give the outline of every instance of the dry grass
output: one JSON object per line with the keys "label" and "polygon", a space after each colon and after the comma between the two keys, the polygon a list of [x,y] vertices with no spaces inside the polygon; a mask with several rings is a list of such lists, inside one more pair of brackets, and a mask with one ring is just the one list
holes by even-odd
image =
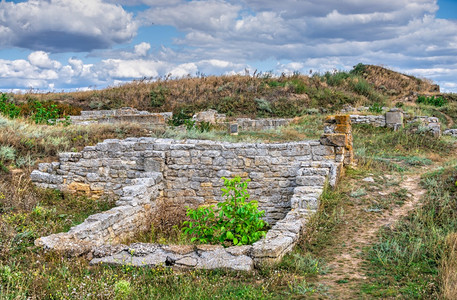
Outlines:
{"label": "dry grass", "polygon": [[97,124],[86,126],[57,126],[39,125],[29,122],[25,119],[19,119],[11,120],[4,117],[0,116],[0,145],[3,147],[9,147],[14,149],[14,159],[2,163],[8,163],[17,164],[18,160],[23,161],[29,161],[29,165],[33,165],[35,160],[54,160],[58,152],[75,151],[80,151],[83,147],[95,144],[109,138],[124,138],[134,136],[144,136],[149,134],[148,129],[138,124]]}
{"label": "dry grass", "polygon": [[452,233],[447,236],[446,243],[447,250],[446,253],[446,257],[443,259],[441,268],[442,286],[442,292],[444,299],[451,300],[457,299],[457,233]]}
{"label": "dry grass", "polygon": [[42,101],[53,101],[69,109],[73,107],[80,109],[110,109],[129,106],[150,111],[180,111],[195,112],[211,108],[232,116],[267,117],[293,117],[306,113],[306,109],[313,108],[324,109],[332,111],[341,108],[343,104],[348,103],[354,105],[368,104],[376,102],[387,102],[413,92],[428,93],[433,89],[433,85],[427,81],[408,76],[376,66],[367,65],[361,74],[342,72],[328,76],[316,74],[310,77],[302,75],[282,76],[275,78],[268,74],[257,74],[253,76],[234,75],[230,76],[215,76],[187,77],[179,79],[162,78],[154,81],[150,80],[139,80],[117,86],[99,90],[64,93],[37,93],[17,94],[12,96],[18,102],[24,103],[35,100]]}

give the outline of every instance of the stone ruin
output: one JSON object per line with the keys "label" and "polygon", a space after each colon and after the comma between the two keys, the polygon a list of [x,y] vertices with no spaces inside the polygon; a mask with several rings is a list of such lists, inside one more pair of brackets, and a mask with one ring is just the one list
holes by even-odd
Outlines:
{"label": "stone ruin", "polygon": [[[35,241],[36,245],[72,256],[86,255],[91,264],[129,264],[137,266],[151,266],[161,264],[174,267],[211,269],[216,268],[229,268],[237,270],[252,270],[255,266],[278,261],[296,244],[309,219],[319,207],[319,198],[327,182],[334,187],[345,166],[353,162],[352,136],[349,116],[330,116],[325,120],[324,133],[319,140],[269,144],[233,143],[199,140],[178,140],[147,138],[128,138],[124,140],[106,140],[94,146],[87,146],[80,152],[60,153],[58,162],[39,164],[38,169],[32,172],[31,179],[38,187],[58,189],[69,192],[80,192],[92,197],[109,196],[117,199],[115,208],[90,216],[83,223],[73,227],[68,231],[40,238]],[[248,189],[252,199],[258,200],[260,209],[266,212],[265,219],[272,227],[263,238],[252,245],[225,247],[214,245],[167,245],[136,243],[123,246],[122,241],[132,237],[138,232],[148,230],[151,222],[151,217],[160,203],[164,203],[171,209],[197,206],[221,201],[222,176],[229,177],[237,175],[251,180]]]}
{"label": "stone ruin", "polygon": [[368,110],[368,107],[355,108],[347,107],[341,111],[348,112],[353,111],[358,113],[356,114],[350,114],[351,124],[365,124],[377,127],[387,127],[396,130],[403,127],[405,123],[409,124],[420,123],[426,131],[430,132],[433,136],[437,137],[441,136],[441,125],[437,117],[421,116],[410,117],[408,114],[404,113],[402,109],[398,108],[391,108],[383,107],[384,112],[382,115],[364,114],[362,113]]}
{"label": "stone ruin", "polygon": [[112,123],[133,122],[143,124],[150,124],[162,126],[166,125],[168,120],[172,117],[172,112],[158,113],[151,113],[147,111],[138,111],[137,109],[129,107],[125,107],[120,109],[112,110],[105,110],[85,111],[81,111],[81,116],[70,116],[70,122],[75,125],[84,125],[95,124]]}
{"label": "stone ruin", "polygon": [[[114,110],[104,110],[82,111],[80,116],[70,116],[70,122],[75,125],[104,124],[113,124],[125,122],[144,124],[160,127],[166,127],[168,120],[173,117],[173,112],[151,113],[147,111],[140,111],[134,108],[125,107]],[[206,111],[199,112],[192,117],[197,122],[208,122],[212,124],[217,124],[229,127],[232,124],[237,123],[237,131],[255,131],[276,129],[280,127],[289,125],[293,119],[279,119],[271,118],[261,119],[239,118],[229,121],[225,114],[220,114],[215,110],[210,109]],[[59,119],[62,121],[65,119]]]}

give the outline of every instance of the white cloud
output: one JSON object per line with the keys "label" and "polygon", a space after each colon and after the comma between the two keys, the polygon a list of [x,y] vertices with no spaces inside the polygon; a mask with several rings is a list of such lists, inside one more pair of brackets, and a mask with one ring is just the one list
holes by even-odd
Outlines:
{"label": "white cloud", "polygon": [[[29,60],[3,61],[0,65],[19,82],[20,75],[45,87],[55,82],[55,87],[82,85],[108,85],[136,78],[163,76],[170,73],[177,77],[195,73],[214,74],[243,73],[254,62],[279,61],[274,71],[290,73],[297,70],[303,73],[336,69],[348,69],[359,62],[384,65],[412,74],[428,77],[451,89],[457,75],[457,22],[434,17],[438,7],[436,0],[399,0],[395,1],[363,0],[323,0],[319,1],[303,0],[191,0],[104,0],[31,0],[23,3],[0,2],[0,45],[8,46],[12,45],[37,50],[29,55]],[[181,34],[173,39],[174,45],[158,46],[155,39],[161,36],[145,36],[133,45],[111,48],[114,44],[128,42],[140,26],[152,26],[171,25]],[[100,61],[89,64],[82,59],[71,59],[58,65],[49,53],[67,51],[87,51],[98,48],[102,50],[88,52],[90,59]],[[149,5],[145,11],[134,14],[126,12],[120,5],[125,5],[126,9],[135,5]],[[11,81],[1,81],[0,86],[11,85]],[[59,79],[43,79],[45,75],[55,78],[54,70]]]}
{"label": "white cloud", "polygon": [[126,12],[120,5],[109,4],[99,0],[30,0],[26,2],[16,3],[1,1],[0,6],[0,45],[4,47],[15,46],[29,49],[53,52],[84,51],[109,47],[117,43],[128,42],[136,33],[138,25],[133,19],[133,15]]}
{"label": "white cloud", "polygon": [[134,49],[135,54],[139,55],[140,56],[146,56],[151,47],[151,45],[149,43],[143,42],[135,46]]}
{"label": "white cloud", "polygon": [[42,51],[35,51],[37,52],[32,52],[28,57],[29,62],[33,65],[40,68],[44,68],[48,69],[53,68],[60,69],[61,65],[58,61],[54,61],[50,59],[47,53]]}

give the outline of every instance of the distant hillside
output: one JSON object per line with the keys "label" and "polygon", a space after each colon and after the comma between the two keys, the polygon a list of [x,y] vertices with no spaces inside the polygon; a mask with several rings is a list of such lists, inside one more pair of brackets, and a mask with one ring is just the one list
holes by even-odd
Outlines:
{"label": "distant hillside", "polygon": [[416,77],[399,73],[379,66],[369,65],[365,65],[361,75],[377,89],[390,96],[397,97],[407,96],[412,93],[427,94],[440,93],[440,87],[429,80],[425,79],[421,79]]}
{"label": "distant hillside", "polygon": [[154,82],[144,81],[135,81],[119,86],[100,90],[81,92],[13,95],[15,100],[21,102],[32,100],[53,101],[85,109],[108,109],[129,106],[151,111],[184,111],[190,113],[200,110],[212,108],[230,116],[281,117],[292,117],[320,110],[334,111],[341,108],[344,104],[367,105],[374,103],[386,104],[403,100],[407,96],[419,94],[439,94],[439,86],[427,80],[406,75],[378,66],[358,64],[349,72],[330,72],[310,76],[300,75],[273,77],[269,73],[252,76],[244,76],[238,75],[224,76],[193,77],[178,79],[162,79]]}

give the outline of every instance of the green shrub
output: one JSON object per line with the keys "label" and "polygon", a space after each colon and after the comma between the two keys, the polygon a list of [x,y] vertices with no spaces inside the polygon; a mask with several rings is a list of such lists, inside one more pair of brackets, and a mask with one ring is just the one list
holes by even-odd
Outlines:
{"label": "green shrub", "polygon": [[120,280],[115,283],[115,289],[116,299],[128,299],[131,293],[132,293],[132,289],[129,281],[124,280]]}
{"label": "green shrub", "polygon": [[421,104],[430,105],[438,107],[440,107],[444,106],[447,102],[444,98],[440,96],[438,97],[433,96],[429,97],[423,96],[424,95],[419,95],[416,101],[417,103]]}
{"label": "green shrub", "polygon": [[359,75],[363,75],[364,71],[365,73],[366,67],[364,64],[360,63],[353,67],[353,70],[350,71],[350,74]]}
{"label": "green shrub", "polygon": [[270,113],[272,112],[270,104],[265,98],[255,98],[254,100],[257,106],[257,109],[264,112]]}
{"label": "green shrub", "polygon": [[180,110],[178,113],[174,113],[171,119],[168,120],[168,124],[171,126],[180,126],[186,124],[186,121],[191,119],[192,117],[192,116],[184,112],[184,110]]}
{"label": "green shrub", "polygon": [[10,118],[17,118],[20,114],[20,108],[10,101],[9,97],[5,93],[1,93],[0,96],[0,113]]}
{"label": "green shrub", "polygon": [[349,77],[349,73],[340,71],[338,72],[333,73],[329,72],[324,73],[324,77],[327,83],[331,86],[341,86],[345,80]]}
{"label": "green shrub", "polygon": [[218,209],[214,210],[214,205],[199,208],[195,210],[189,208],[186,215],[194,221],[185,221],[183,229],[185,234],[192,235],[191,241],[197,241],[203,243],[215,243],[241,245],[252,244],[267,234],[264,229],[269,225],[260,217],[263,217],[265,212],[258,210],[258,203],[255,201],[246,202],[249,198],[247,187],[249,180],[241,181],[240,177],[229,179],[223,177],[225,188],[222,188],[222,195],[227,200],[217,204]]}
{"label": "green shrub", "polygon": [[368,109],[369,112],[376,113],[382,113],[383,111],[382,105],[376,102],[377,103],[373,103]]}
{"label": "green shrub", "polygon": [[295,94],[304,94],[306,91],[306,85],[303,81],[298,78],[294,78],[286,83],[288,84],[286,85],[292,86]]}
{"label": "green shrub", "polygon": [[159,86],[151,90],[149,97],[150,95],[150,103],[152,107],[159,107],[165,104],[166,96],[168,92],[168,89],[162,86]]}
{"label": "green shrub", "polygon": [[357,94],[363,95],[368,97],[373,92],[373,88],[372,87],[364,78],[360,77],[354,77],[352,81],[351,82],[351,86],[354,92],[359,93]]}
{"label": "green shrub", "polygon": [[59,110],[57,109],[57,105],[53,104],[48,107],[43,106],[40,102],[36,101],[34,104],[34,110],[35,112],[32,117],[36,124],[45,124],[52,125],[56,124],[56,120],[59,116]]}
{"label": "green shrub", "polygon": [[198,123],[196,127],[199,131],[203,133],[203,132],[207,132],[211,131],[212,127],[212,124],[210,122],[204,121],[202,121]]}
{"label": "green shrub", "polygon": [[194,129],[196,121],[191,119],[186,119],[185,121],[184,119],[184,124],[186,128],[186,130],[190,130]]}

